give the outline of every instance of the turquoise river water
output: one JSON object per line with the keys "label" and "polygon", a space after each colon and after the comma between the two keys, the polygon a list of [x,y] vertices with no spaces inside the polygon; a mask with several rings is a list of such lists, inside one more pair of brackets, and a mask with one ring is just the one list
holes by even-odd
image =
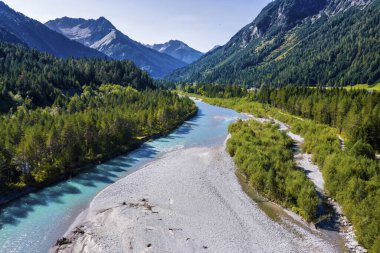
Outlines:
{"label": "turquoise river water", "polygon": [[186,122],[171,134],[165,137],[146,143],[136,150],[126,155],[120,156],[79,175],[71,180],[65,181],[18,199],[3,207],[0,211],[0,252],[11,253],[15,252],[36,253],[48,252],[49,248],[64,234],[76,217],[84,210],[99,191],[147,163],[166,153],[176,149],[193,147],[221,145],[227,136],[227,128],[230,123],[243,116],[232,110],[209,105],[201,102],[196,102],[199,109],[197,116]]}

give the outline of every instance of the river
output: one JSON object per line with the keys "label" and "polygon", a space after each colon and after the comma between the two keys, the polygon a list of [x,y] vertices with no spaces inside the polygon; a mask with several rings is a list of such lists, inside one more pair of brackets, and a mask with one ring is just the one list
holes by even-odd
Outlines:
{"label": "river", "polygon": [[167,136],[144,144],[138,149],[126,155],[120,156],[79,175],[71,180],[65,181],[18,199],[3,207],[0,211],[0,252],[9,253],[17,252],[34,253],[46,252],[64,233],[77,216],[83,211],[98,192],[114,182],[164,154],[173,150],[183,148],[219,145],[223,143],[227,135],[227,128],[230,123],[244,116],[232,110],[209,105],[202,102],[196,102],[199,109],[197,116],[186,122],[179,128]]}

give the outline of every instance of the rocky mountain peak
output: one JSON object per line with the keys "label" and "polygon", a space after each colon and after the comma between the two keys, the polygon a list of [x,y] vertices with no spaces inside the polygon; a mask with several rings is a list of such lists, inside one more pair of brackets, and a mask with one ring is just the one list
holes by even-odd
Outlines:
{"label": "rocky mountain peak", "polygon": [[189,64],[199,59],[199,58],[204,54],[190,47],[185,43],[181,41],[177,40],[171,40],[167,42],[162,44],[149,45],[147,46],[151,48],[158,51],[159,52],[167,54],[177,59]]}
{"label": "rocky mountain peak", "polygon": [[301,23],[304,18],[312,16],[320,12],[327,4],[327,0],[276,0],[267,6],[254,22],[253,30],[255,34],[276,33],[282,30],[288,30]]}
{"label": "rocky mountain peak", "polygon": [[4,3],[5,2],[0,1],[0,17],[1,37],[1,41],[22,44],[43,52],[47,52],[59,57],[93,57],[106,58],[106,56],[95,50],[86,47],[78,43],[71,41],[60,34],[50,30],[44,25],[36,20],[30,18],[14,10]]}
{"label": "rocky mountain peak", "polygon": [[78,19],[62,18],[47,22],[46,24],[49,28],[58,32],[70,39],[81,43],[86,46],[97,50],[116,60],[131,60],[138,66],[149,72],[153,77],[158,78],[178,68],[180,68],[186,65],[185,63],[170,56],[147,47],[131,39],[116,28],[109,20],[104,17],[100,17],[97,19]]}

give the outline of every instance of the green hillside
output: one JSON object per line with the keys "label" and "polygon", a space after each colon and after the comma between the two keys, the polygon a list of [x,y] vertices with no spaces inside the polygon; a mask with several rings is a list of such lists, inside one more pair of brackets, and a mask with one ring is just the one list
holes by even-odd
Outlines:
{"label": "green hillside", "polygon": [[174,72],[166,78],[182,82],[202,82],[226,84],[243,84],[253,86],[258,86],[263,84],[278,85],[290,84],[305,85],[326,85],[333,86],[363,83],[374,84],[380,82],[380,42],[380,0],[358,2],[353,0],[347,1],[313,1],[313,4],[308,1],[282,0],[276,0],[268,5],[253,22],[241,30],[224,46],[209,53],[198,61],[189,66]]}

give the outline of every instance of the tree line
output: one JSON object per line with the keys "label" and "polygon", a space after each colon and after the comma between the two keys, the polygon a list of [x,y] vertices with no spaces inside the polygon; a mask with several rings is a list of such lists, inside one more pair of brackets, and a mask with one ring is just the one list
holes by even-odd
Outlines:
{"label": "tree line", "polygon": [[33,110],[21,105],[14,113],[5,114],[0,117],[0,192],[4,193],[10,190],[23,188],[27,186],[41,186],[54,182],[61,177],[77,173],[79,168],[88,163],[107,159],[136,147],[141,141],[150,136],[167,133],[196,112],[196,105],[189,98],[180,98],[175,94],[167,91],[153,90],[138,91],[130,87],[124,87],[117,85],[104,85],[100,86],[84,86],[80,95],[75,95],[69,98],[60,98],[55,101],[53,106]]}
{"label": "tree line", "polygon": [[146,72],[142,71],[129,61],[116,61],[97,59],[60,59],[46,53],[41,53],[33,49],[29,49],[19,45],[0,43],[0,112],[7,112],[23,104],[31,108],[35,108],[41,106],[49,106],[60,96],[70,96],[81,91],[81,85],[100,85],[106,83],[116,83],[123,86],[130,86],[138,90],[143,90],[149,88],[154,88],[153,82]]}
{"label": "tree line", "polygon": [[193,93],[197,94],[211,98],[223,98],[242,97],[246,96],[248,94],[247,90],[243,87],[238,85],[224,85],[208,84],[200,83],[198,84],[185,84],[180,86],[182,91],[189,93]]}
{"label": "tree line", "polygon": [[252,99],[258,102],[264,103],[288,112],[293,115],[302,116],[300,117],[311,119],[316,122],[328,125],[338,129],[339,134],[343,134],[347,136],[350,141],[349,145],[353,144],[360,140],[371,145],[375,150],[380,151],[380,93],[376,92],[369,92],[365,90],[352,90],[348,91],[341,88],[334,88],[330,89],[322,88],[292,87],[287,87],[278,89],[266,87],[263,87],[260,91],[253,94]]}
{"label": "tree line", "polygon": [[[342,88],[328,88],[318,87],[314,88],[295,86],[286,86],[281,88],[277,88],[265,86],[259,89],[248,90],[241,86],[233,85],[196,84],[192,85],[183,85],[179,88],[186,92],[193,93],[212,98],[244,98],[248,101],[257,102],[266,106],[270,106],[300,117],[311,119],[315,122],[328,125],[337,129],[339,134],[341,134],[349,140],[348,145],[352,145],[360,140],[371,145],[375,151],[380,151],[380,93],[375,91],[359,90],[349,90]],[[240,100],[239,104],[244,103]],[[245,106],[250,106],[246,103]]]}

